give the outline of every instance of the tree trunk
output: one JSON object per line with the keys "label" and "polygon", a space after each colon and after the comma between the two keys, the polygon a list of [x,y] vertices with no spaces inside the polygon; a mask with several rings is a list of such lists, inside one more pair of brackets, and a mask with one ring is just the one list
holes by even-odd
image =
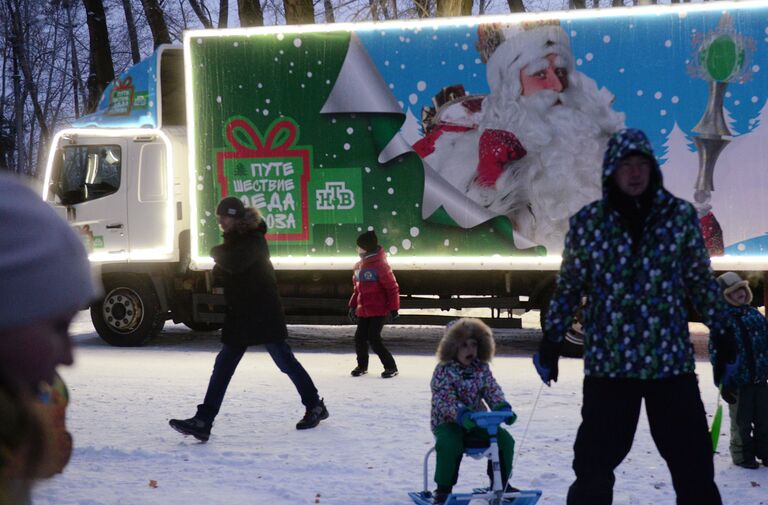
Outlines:
{"label": "tree trunk", "polygon": [[25,93],[22,91],[20,71],[17,57],[14,51],[13,58],[13,75],[14,115],[16,121],[15,128],[15,132],[16,138],[15,142],[16,148],[16,172],[21,171],[25,164],[24,152],[23,147],[26,143],[24,137],[24,109]]}
{"label": "tree trunk", "polygon": [[313,4],[312,0],[284,0],[286,24],[312,24],[315,22]]}
{"label": "tree trunk", "polygon": [[72,19],[72,2],[68,1],[63,4],[66,10],[67,22],[67,32],[68,42],[70,46],[70,63],[72,71],[73,103],[74,107],[75,117],[79,118],[82,113],[80,102],[84,104],[87,102],[86,95],[87,90],[81,79],[81,73],[77,49],[75,42],[74,31],[74,23]]}
{"label": "tree trunk", "polygon": [[426,18],[430,16],[430,0],[414,0],[414,4],[416,11],[416,13],[419,18]]}
{"label": "tree trunk", "polygon": [[[203,8],[197,0],[189,0],[190,5],[200,21],[207,30],[213,27],[211,20]],[[242,15],[241,20],[242,22]]]}
{"label": "tree trunk", "polygon": [[585,9],[586,7],[586,0],[571,0],[573,10],[574,9]]}
{"label": "tree trunk", "polygon": [[332,1],[330,0],[323,0],[324,17],[325,23],[335,23],[335,18]]}
{"label": "tree trunk", "polygon": [[[145,15],[153,36],[154,47],[155,49],[162,44],[170,44],[171,40],[167,25],[164,19],[162,10],[159,5],[158,0],[140,0],[144,9]],[[92,0],[83,0],[86,1],[94,1]]]}
{"label": "tree trunk", "polygon": [[[122,0],[122,2],[126,20],[126,25],[129,37],[132,60],[134,64],[139,62],[141,58],[139,48],[137,32],[134,18],[131,7],[130,0]],[[69,12],[68,7],[67,10]]]}
{"label": "tree trunk", "polygon": [[219,15],[218,28],[227,28],[228,24],[228,4],[229,4],[228,0],[219,0]]}
{"label": "tree trunk", "polygon": [[521,13],[526,12],[525,6],[522,0],[507,0],[508,2],[509,9],[511,13]]}
{"label": "tree trunk", "polygon": [[102,93],[109,83],[115,78],[105,14],[102,0],[83,0],[87,15],[87,22],[89,31],[90,55],[90,73],[87,81],[88,97],[85,106],[85,112],[90,113],[95,111]]}
{"label": "tree trunk", "polygon": [[380,20],[378,9],[378,1],[380,0],[369,0],[370,11],[371,13],[371,20],[376,21]]}
{"label": "tree trunk", "polygon": [[264,21],[263,12],[261,7],[260,0],[238,0],[238,12],[241,27],[262,26],[264,25]]}
{"label": "tree trunk", "polygon": [[11,44],[15,57],[15,59],[24,77],[25,90],[29,95],[33,105],[33,111],[36,119],[40,127],[41,137],[41,142],[43,145],[47,144],[49,134],[46,120],[40,105],[36,84],[37,80],[34,78],[31,66],[25,48],[25,42],[19,8],[14,9],[11,0],[6,0],[6,4],[11,18]]}
{"label": "tree trunk", "polygon": [[473,0],[437,0],[436,7],[436,13],[437,17],[466,16],[471,15],[471,11]]}

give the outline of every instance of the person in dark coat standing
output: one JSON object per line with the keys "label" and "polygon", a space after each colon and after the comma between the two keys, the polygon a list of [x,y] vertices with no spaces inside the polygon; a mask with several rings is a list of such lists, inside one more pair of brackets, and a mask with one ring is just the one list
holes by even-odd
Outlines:
{"label": "person in dark coat standing", "polygon": [[393,321],[398,315],[399,305],[399,287],[395,277],[386,259],[386,253],[380,245],[374,231],[368,231],[361,234],[357,239],[358,252],[361,259],[354,267],[353,280],[354,290],[349,302],[349,314],[351,321],[358,323],[355,335],[355,346],[357,357],[357,365],[350,374],[355,377],[367,374],[369,359],[369,345],[378,356],[384,367],[381,378],[391,378],[398,374],[396,363],[392,355],[383,344],[381,332],[386,321]]}
{"label": "person in dark coat standing", "polygon": [[198,406],[196,416],[185,420],[171,419],[169,423],[175,430],[203,441],[208,441],[213,421],[218,413],[231,377],[249,345],[263,345],[282,372],[288,375],[296,388],[306,409],[305,415],[296,425],[297,430],[313,428],[330,415],[309,375],[295,357],[286,339],[287,329],[266,239],[267,227],[258,210],[245,207],[237,197],[225,197],[219,204],[216,211],[224,242],[210,250],[215,263],[213,271],[215,281],[222,285],[227,308],[222,334],[223,346],[216,359],[213,371],[203,403]]}
{"label": "person in dark coat standing", "polygon": [[533,356],[536,370],[547,385],[557,379],[557,360],[566,333],[586,296],[582,421],[575,439],[573,468],[577,479],[568,490],[567,505],[610,505],[613,499],[614,471],[630,451],[643,402],[654,442],[668,466],[679,505],[721,505],[721,498],[715,482],[712,445],[695,371],[694,351],[689,337],[687,299],[692,304],[710,330],[711,343],[719,350],[715,371],[715,382],[728,384],[735,368],[735,345],[730,335],[727,309],[711,269],[695,210],[691,204],[675,197],[663,188],[661,172],[647,136],[641,130],[625,129],[610,137],[603,164],[603,198],[587,205],[570,219],[558,281],[547,313],[540,350]]}

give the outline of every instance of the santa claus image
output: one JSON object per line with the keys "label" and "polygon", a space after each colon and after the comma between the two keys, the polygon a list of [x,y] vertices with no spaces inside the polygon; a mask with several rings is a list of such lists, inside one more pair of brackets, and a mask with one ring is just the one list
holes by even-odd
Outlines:
{"label": "santa claus image", "polygon": [[610,134],[624,127],[624,114],[612,110],[613,95],[604,88],[599,90],[594,80],[575,70],[569,38],[558,21],[521,23],[513,25],[484,25],[479,28],[477,48],[485,64],[490,92],[487,96],[466,95],[461,85],[446,88],[436,99],[436,109],[425,115],[425,136],[412,147],[442,178],[472,201],[496,214],[508,216],[518,234],[547,248],[550,253],[562,250],[569,217],[586,204],[602,196],[601,174],[602,158]]}

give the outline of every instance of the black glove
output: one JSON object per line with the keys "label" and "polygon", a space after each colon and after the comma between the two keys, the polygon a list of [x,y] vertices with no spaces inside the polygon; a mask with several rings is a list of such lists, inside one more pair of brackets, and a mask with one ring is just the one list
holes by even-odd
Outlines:
{"label": "black glove", "polygon": [[400,316],[399,315],[398,310],[391,310],[386,317],[386,321],[387,323],[391,323],[396,319]]}
{"label": "black glove", "polygon": [[355,307],[350,307],[348,313],[348,317],[350,321],[354,324],[357,324],[358,320]]}
{"label": "black glove", "polygon": [[533,359],[534,365],[538,374],[546,385],[550,386],[552,381],[557,382],[558,374],[558,365],[560,345],[552,342],[546,338],[542,338],[539,348],[539,351],[534,354]]}
{"label": "black glove", "polygon": [[729,404],[735,404],[738,398],[738,390],[734,387],[724,387],[721,391],[721,395],[724,401]]}

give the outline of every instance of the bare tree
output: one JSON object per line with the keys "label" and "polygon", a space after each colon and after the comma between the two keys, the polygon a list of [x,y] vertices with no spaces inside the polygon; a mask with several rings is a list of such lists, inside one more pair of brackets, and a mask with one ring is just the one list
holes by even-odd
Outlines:
{"label": "bare tree", "polygon": [[467,16],[471,15],[472,4],[473,4],[472,0],[436,0],[436,14],[438,17],[455,16]]}
{"label": "bare tree", "polygon": [[171,40],[166,22],[163,16],[163,12],[157,0],[140,0],[144,9],[145,15],[152,34],[155,48],[162,44],[167,44],[171,42]]}
{"label": "bare tree", "polygon": [[430,0],[414,0],[414,5],[416,13],[419,18],[424,18],[429,17],[430,13]]}
{"label": "bare tree", "polygon": [[258,26],[264,26],[264,21],[263,12],[261,7],[260,0],[238,0],[238,13],[240,21],[240,25],[243,27]]}
{"label": "bare tree", "polygon": [[205,28],[209,29],[213,27],[210,14],[205,7],[204,3],[202,4],[196,0],[189,0],[189,3],[198,18]]}
{"label": "bare tree", "polygon": [[228,4],[229,4],[228,0],[219,0],[219,15],[218,28],[226,28],[228,25]]}
{"label": "bare tree", "polygon": [[526,12],[526,9],[523,0],[507,0],[510,12],[515,13],[519,13]]}
{"label": "bare tree", "polygon": [[284,0],[285,18],[287,24],[311,24],[315,22],[314,13],[314,8],[312,0]]}
{"label": "bare tree", "polygon": [[132,60],[134,63],[138,63],[141,58],[139,48],[136,26],[132,11],[130,0],[122,0],[122,3],[126,20],[126,26],[129,36],[131,50]]}
{"label": "bare tree", "polygon": [[90,52],[90,72],[87,80],[88,98],[85,107],[86,112],[91,112],[95,110],[102,92],[115,77],[105,13],[102,0],[83,0],[86,11],[86,18],[89,30]]}
{"label": "bare tree", "polygon": [[12,0],[6,0],[7,8],[11,18],[11,36],[10,40],[14,55],[14,60],[18,66],[17,71],[20,69],[24,77],[25,90],[31,99],[33,106],[34,115],[39,125],[43,143],[47,143],[49,135],[48,126],[39,101],[38,91],[36,84],[37,80],[33,77],[32,67],[26,52],[23,26],[27,26],[30,24],[22,22],[20,1],[16,0],[16,5],[14,6]]}

